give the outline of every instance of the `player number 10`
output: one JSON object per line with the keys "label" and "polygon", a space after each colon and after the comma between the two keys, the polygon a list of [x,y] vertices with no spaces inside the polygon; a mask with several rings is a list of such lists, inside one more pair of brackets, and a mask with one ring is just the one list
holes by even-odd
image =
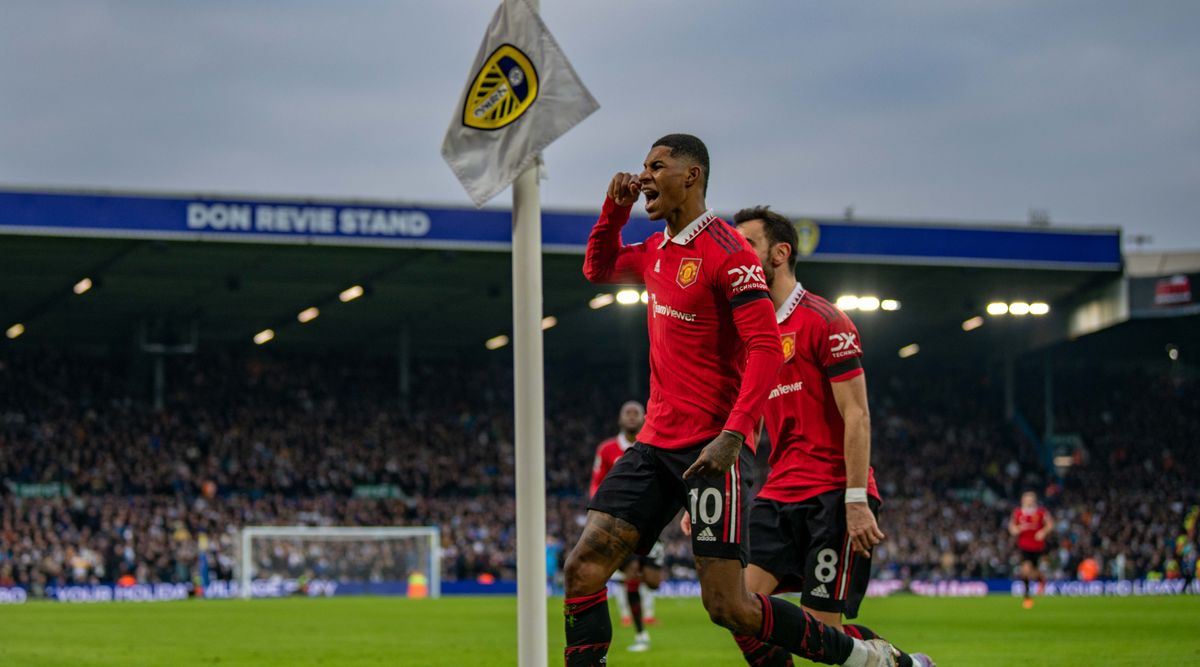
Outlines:
{"label": "player number 10", "polygon": [[717,489],[710,487],[701,492],[694,488],[689,490],[691,514],[693,524],[698,517],[703,523],[710,525],[717,523],[721,519],[722,511],[721,494]]}

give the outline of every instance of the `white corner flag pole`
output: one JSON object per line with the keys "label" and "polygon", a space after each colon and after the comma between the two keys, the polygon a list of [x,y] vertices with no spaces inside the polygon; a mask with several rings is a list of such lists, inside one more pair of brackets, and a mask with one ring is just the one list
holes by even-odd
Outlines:
{"label": "white corner flag pole", "polygon": [[539,195],[539,159],[518,177],[513,186],[513,273],[516,520],[517,528],[518,667],[543,667],[547,666],[547,576],[546,571],[544,401],[542,307],[541,223]]}
{"label": "white corner flag pole", "polygon": [[[547,593],[545,519],[545,461],[542,303],[543,291],[539,177],[541,156],[515,180],[513,187],[513,239],[512,243],[513,283],[515,447],[518,613],[518,667],[546,667],[548,663],[547,642]],[[539,8],[539,0],[525,0],[536,13]]]}

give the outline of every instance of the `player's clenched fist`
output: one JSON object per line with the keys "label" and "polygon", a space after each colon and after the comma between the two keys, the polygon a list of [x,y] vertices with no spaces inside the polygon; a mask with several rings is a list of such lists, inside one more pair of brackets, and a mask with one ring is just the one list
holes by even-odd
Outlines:
{"label": "player's clenched fist", "polygon": [[618,172],[613,178],[608,189],[608,196],[617,204],[621,206],[630,206],[637,202],[641,189],[636,176],[634,174]]}

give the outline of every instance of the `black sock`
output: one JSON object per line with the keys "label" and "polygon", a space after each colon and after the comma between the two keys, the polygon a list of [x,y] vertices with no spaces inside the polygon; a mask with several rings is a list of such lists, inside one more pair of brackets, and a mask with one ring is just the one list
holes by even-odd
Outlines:
{"label": "black sock", "polygon": [[[843,624],[843,631],[850,636],[859,639],[867,640],[876,639],[883,639],[880,635],[866,626],[855,624]],[[897,662],[898,667],[914,667],[913,659],[909,655],[893,645],[898,653]]]}
{"label": "black sock", "polygon": [[637,586],[632,586],[627,589],[627,597],[635,630],[639,633],[644,631],[643,613],[640,592]]}
{"label": "black sock", "polygon": [[762,605],[763,623],[758,639],[781,647],[792,653],[816,662],[837,665],[842,665],[850,655],[855,641],[849,636],[820,622],[799,607],[781,599],[759,594],[759,598]]}
{"label": "black sock", "polygon": [[789,652],[778,646],[764,643],[755,637],[739,636],[735,635],[734,637],[749,667],[795,667]]}
{"label": "black sock", "polygon": [[597,667],[605,664],[605,660],[612,636],[612,630],[607,603],[607,587],[592,595],[565,599],[564,608],[566,636],[566,646],[564,652],[566,667]]}
{"label": "black sock", "polygon": [[1031,597],[1030,584],[1030,579],[1026,578],[1022,578],[1024,585],[1024,597],[1027,599]]}

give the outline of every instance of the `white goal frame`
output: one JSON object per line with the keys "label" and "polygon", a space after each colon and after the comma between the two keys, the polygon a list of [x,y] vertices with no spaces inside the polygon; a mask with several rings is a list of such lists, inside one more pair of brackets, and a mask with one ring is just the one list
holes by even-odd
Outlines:
{"label": "white goal frame", "polygon": [[252,540],[256,538],[289,538],[312,539],[328,538],[343,539],[384,539],[422,537],[429,539],[429,597],[438,599],[441,595],[441,567],[440,528],[436,526],[402,527],[325,527],[303,526],[246,526],[241,529],[238,579],[240,596],[245,599],[252,598],[252,587],[251,572],[252,568],[251,547]]}

